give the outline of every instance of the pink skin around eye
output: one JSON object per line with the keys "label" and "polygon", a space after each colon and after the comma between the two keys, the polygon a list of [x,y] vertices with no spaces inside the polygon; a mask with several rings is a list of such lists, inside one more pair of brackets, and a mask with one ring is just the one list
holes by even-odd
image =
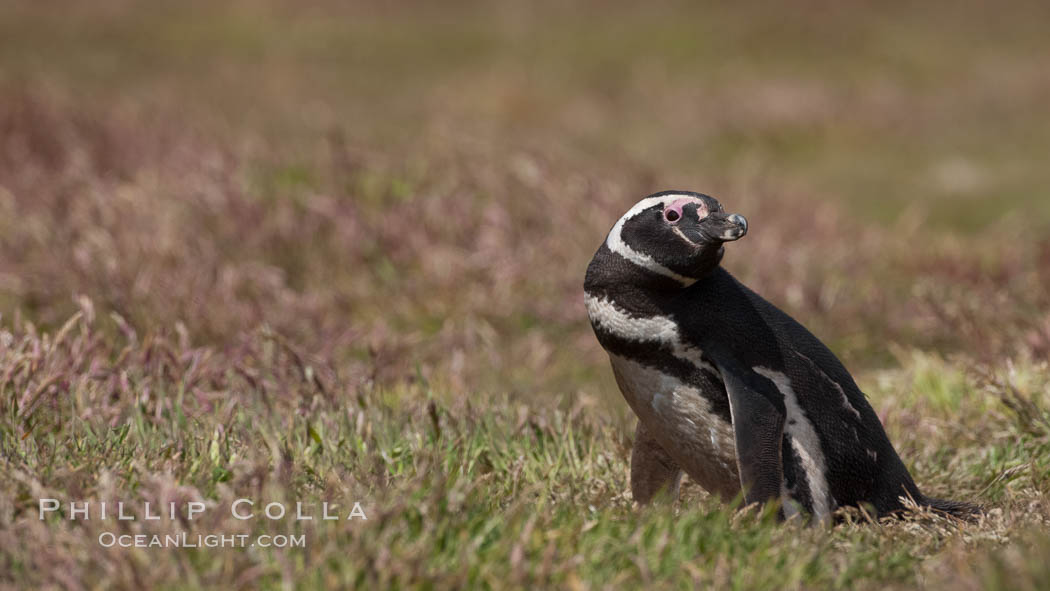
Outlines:
{"label": "pink skin around eye", "polygon": [[668,221],[675,222],[681,220],[683,213],[683,207],[688,204],[694,203],[698,204],[698,214],[701,220],[708,215],[706,204],[702,201],[694,198],[681,198],[673,202],[664,209],[664,216]]}

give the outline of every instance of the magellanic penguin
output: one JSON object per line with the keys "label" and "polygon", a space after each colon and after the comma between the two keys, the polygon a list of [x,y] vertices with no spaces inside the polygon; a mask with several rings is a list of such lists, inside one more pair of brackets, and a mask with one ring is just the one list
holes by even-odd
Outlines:
{"label": "magellanic penguin", "polygon": [[826,346],[798,322],[742,284],[720,266],[726,243],[745,236],[748,226],[744,216],[727,214],[715,198],[694,192],[666,191],[642,199],[617,221],[589,265],[585,281],[585,303],[594,332],[610,358],[616,382],[639,420],[631,460],[631,489],[636,502],[644,504],[663,488],[675,495],[683,472],[707,490],[730,501],[742,493],[745,504],[779,501],[782,518],[801,515],[823,521],[841,506],[863,506],[881,516],[902,511],[905,499],[950,515],[969,516],[977,507],[923,496],[887,437],[880,420],[844,366]]}

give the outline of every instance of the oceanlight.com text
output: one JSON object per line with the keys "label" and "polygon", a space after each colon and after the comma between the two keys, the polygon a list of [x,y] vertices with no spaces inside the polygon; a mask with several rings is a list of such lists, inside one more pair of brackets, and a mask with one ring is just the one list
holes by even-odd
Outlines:
{"label": "oceanlight.com text", "polygon": [[102,532],[97,539],[102,547],[141,548],[246,548],[250,547],[297,548],[305,547],[305,535],[261,535],[255,536],[247,534],[191,534],[184,532],[173,534],[116,534],[112,532]]}

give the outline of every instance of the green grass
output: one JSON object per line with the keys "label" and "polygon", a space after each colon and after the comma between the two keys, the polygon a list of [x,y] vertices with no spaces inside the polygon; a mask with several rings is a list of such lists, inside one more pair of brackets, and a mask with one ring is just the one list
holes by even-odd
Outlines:
{"label": "green grass", "polygon": [[[404,6],[198,2],[143,5],[107,0],[90,5],[0,5],[0,475],[0,588],[413,588],[1046,589],[1050,477],[1050,243],[1045,4],[1027,2],[993,10],[979,3],[791,8],[607,4],[601,10],[503,2]],[[752,231],[727,251],[726,268],[809,327],[847,361],[924,493],[984,504],[984,520],[966,525],[924,513],[876,524],[848,512],[835,527],[805,527],[724,505],[689,483],[674,506],[634,508],[627,483],[633,421],[586,321],[581,286],[585,266],[614,220],[642,195],[671,187],[708,191],[748,218]],[[38,516],[39,498],[130,504],[203,501],[208,510],[193,521],[101,521]],[[103,548],[100,533],[182,533],[304,536],[305,548],[181,549]],[[368,520],[234,519],[229,505],[240,498],[308,507],[363,505]]]}
{"label": "green grass", "polygon": [[[986,386],[991,397],[973,405],[980,380],[953,377],[958,368],[917,355],[901,369],[861,379],[881,386],[871,396],[924,489],[934,494],[984,502],[991,512],[977,524],[962,524],[927,514],[870,524],[861,514],[845,514],[846,523],[827,528],[777,523],[772,513],[741,513],[689,485],[678,504],[637,510],[627,494],[628,450],[621,417],[602,412],[585,398],[561,409],[529,406],[523,400],[488,394],[483,406],[425,382],[391,388],[361,387],[350,397],[332,397],[348,385],[309,365],[298,371],[294,352],[261,333],[234,357],[155,336],[146,344],[101,336],[92,322],[74,318],[60,337],[5,332],[4,372],[2,449],[9,507],[3,532],[3,570],[9,582],[83,581],[88,584],[278,588],[349,586],[430,588],[607,587],[852,588],[999,583],[1001,589],[1027,579],[1034,590],[1048,581],[1029,544],[1046,513],[1029,507],[1050,490],[1050,415],[1046,414],[1048,374],[1045,364],[1017,366],[1012,376]],[[104,532],[159,535],[184,531],[191,534],[303,535],[305,549],[101,549],[98,539]],[[141,519],[141,502],[205,500],[209,508],[193,521],[69,521],[68,500],[124,500]],[[263,519],[263,504],[302,502],[314,521]],[[46,386],[55,369],[90,363],[96,368],[91,378],[71,372],[69,390]],[[232,518],[229,507],[239,497],[255,500],[258,517],[246,522]],[[64,508],[41,521],[37,518],[38,498],[60,498]],[[320,521],[322,502],[332,503],[340,521]],[[368,520],[345,520],[354,502],[360,503]],[[969,560],[968,572],[954,572],[952,563]],[[17,394],[41,390],[41,397]]]}

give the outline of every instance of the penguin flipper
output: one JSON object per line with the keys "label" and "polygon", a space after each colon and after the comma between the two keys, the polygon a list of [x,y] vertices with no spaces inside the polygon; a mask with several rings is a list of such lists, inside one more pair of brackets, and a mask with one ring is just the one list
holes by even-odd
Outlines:
{"label": "penguin flipper", "polygon": [[782,445],[785,416],[783,404],[777,405],[774,401],[778,400],[774,392],[764,393],[760,390],[763,386],[720,364],[719,369],[728,395],[735,438],[737,460],[745,504],[762,503],[780,497],[783,475]]}

